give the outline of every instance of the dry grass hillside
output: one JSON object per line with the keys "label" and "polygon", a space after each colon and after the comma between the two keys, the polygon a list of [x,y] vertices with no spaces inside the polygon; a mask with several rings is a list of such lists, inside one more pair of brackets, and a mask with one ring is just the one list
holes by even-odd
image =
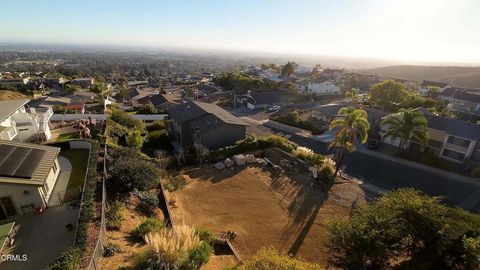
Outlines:
{"label": "dry grass hillside", "polygon": [[450,66],[425,66],[403,65],[397,65],[395,66],[391,66],[379,68],[361,70],[359,73],[366,74],[376,74],[387,77],[394,77],[407,78],[405,79],[420,81],[425,80],[445,82],[456,86],[472,88],[480,88],[480,67]]}
{"label": "dry grass hillside", "polygon": [[29,99],[29,97],[21,93],[12,91],[4,90],[0,90],[0,101],[12,100],[17,99]]}

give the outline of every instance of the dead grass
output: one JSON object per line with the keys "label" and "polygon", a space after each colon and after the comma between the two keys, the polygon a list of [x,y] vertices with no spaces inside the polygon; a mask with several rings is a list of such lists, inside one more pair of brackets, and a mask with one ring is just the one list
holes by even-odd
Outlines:
{"label": "dead grass", "polygon": [[[116,244],[120,247],[120,252],[111,257],[100,259],[101,269],[117,269],[122,266],[131,266],[135,255],[144,249],[145,245],[136,239],[130,236],[130,232],[148,218],[133,210],[134,207],[125,207],[122,213],[123,219],[120,231],[107,231],[105,244],[109,242]],[[163,214],[158,210],[156,218],[163,221]]]}
{"label": "dead grass", "polygon": [[0,101],[14,100],[17,99],[29,99],[31,98],[19,92],[10,91],[6,90],[0,90]]}
{"label": "dead grass", "polygon": [[348,218],[352,209],[360,204],[365,203],[364,192],[359,186],[350,182],[341,182],[333,186],[328,194],[324,192],[319,187],[310,185],[312,181],[306,174],[294,173],[288,176],[266,167],[255,166],[238,167],[233,170],[226,169],[219,171],[212,167],[206,167],[188,170],[184,173],[189,182],[185,189],[172,193],[167,193],[168,200],[175,199],[176,205],[171,209],[175,224],[186,224],[211,229],[218,237],[223,232],[231,230],[239,234],[232,242],[244,260],[252,257],[259,248],[266,246],[273,246],[282,252],[325,265],[330,254],[327,246],[329,241],[328,230],[328,225],[331,220],[342,218]]}

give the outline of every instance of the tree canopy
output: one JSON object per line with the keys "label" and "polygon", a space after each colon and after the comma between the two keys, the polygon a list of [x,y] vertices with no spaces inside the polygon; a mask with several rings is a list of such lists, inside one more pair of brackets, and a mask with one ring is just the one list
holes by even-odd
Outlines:
{"label": "tree canopy", "polygon": [[478,269],[480,254],[480,216],[472,214],[456,208],[451,208],[441,204],[440,197],[430,197],[412,189],[401,189],[397,191],[387,193],[376,202],[366,206],[361,207],[355,211],[349,221],[335,221],[330,225],[331,241],[331,249],[336,255],[334,260],[338,265],[347,269],[388,269],[394,266],[403,269]]}
{"label": "tree canopy", "polygon": [[384,110],[393,111],[396,105],[403,101],[407,94],[405,87],[400,83],[396,82],[392,80],[387,80],[373,85],[370,90],[370,99],[369,97],[370,102],[381,106]]}
{"label": "tree canopy", "polygon": [[295,67],[294,63],[293,63],[289,61],[286,65],[284,65],[281,72],[282,76],[287,76],[287,77],[293,74],[295,69]]}

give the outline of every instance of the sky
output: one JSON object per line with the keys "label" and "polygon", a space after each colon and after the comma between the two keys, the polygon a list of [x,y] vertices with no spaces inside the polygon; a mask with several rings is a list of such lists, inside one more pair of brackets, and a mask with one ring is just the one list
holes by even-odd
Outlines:
{"label": "sky", "polygon": [[162,48],[215,49],[238,51],[369,58],[417,62],[430,62],[480,63],[480,0],[291,0],[190,0],[186,1],[134,0],[0,0],[0,42],[9,42],[135,46],[145,46]]}

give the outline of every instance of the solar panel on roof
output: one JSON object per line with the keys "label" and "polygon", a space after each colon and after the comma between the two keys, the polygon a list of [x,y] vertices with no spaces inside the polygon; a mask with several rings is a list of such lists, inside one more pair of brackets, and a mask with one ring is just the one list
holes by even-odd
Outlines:
{"label": "solar panel on roof", "polygon": [[7,145],[0,145],[0,176],[8,177],[21,178],[31,178],[33,175],[40,161],[43,157],[45,153],[45,150],[37,149],[32,149],[24,147],[19,147]]}

